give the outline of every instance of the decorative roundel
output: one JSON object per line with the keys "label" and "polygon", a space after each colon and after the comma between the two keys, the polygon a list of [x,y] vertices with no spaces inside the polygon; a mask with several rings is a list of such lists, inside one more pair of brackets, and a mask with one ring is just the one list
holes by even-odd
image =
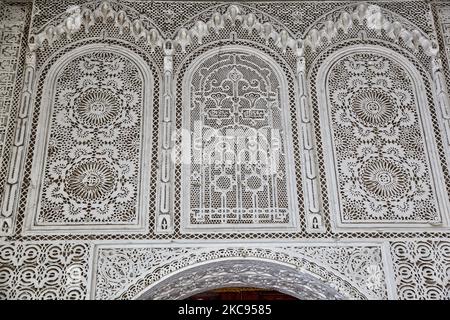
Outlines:
{"label": "decorative roundel", "polygon": [[362,183],[368,192],[377,198],[387,200],[392,200],[402,196],[408,191],[409,185],[407,172],[398,164],[393,161],[386,159],[374,159],[366,162],[361,169],[361,175]]}
{"label": "decorative roundel", "polygon": [[107,162],[99,160],[88,160],[77,164],[69,170],[67,178],[67,188],[68,193],[77,198],[84,201],[93,201],[102,200],[109,196],[115,187],[117,176],[116,170]]}
{"label": "decorative roundel", "polygon": [[383,126],[388,124],[393,120],[396,115],[396,107],[394,102],[389,95],[381,90],[367,88],[361,90],[354,95],[351,100],[351,106],[358,119],[364,124],[372,127],[379,126]]}
{"label": "decorative roundel", "polygon": [[90,128],[101,127],[112,124],[120,114],[120,108],[121,104],[119,99],[115,94],[108,90],[95,88],[94,89],[90,89],[83,93],[76,101],[75,112],[77,118],[81,123]]}

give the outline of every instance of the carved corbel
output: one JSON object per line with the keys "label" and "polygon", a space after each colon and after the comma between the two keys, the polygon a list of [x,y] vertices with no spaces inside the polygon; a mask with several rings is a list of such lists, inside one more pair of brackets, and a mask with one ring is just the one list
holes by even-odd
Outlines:
{"label": "carved corbel", "polygon": [[192,43],[192,39],[190,35],[188,30],[184,28],[181,28],[178,32],[176,37],[175,39],[175,43],[180,46],[183,53],[187,52],[186,51],[186,47]]}

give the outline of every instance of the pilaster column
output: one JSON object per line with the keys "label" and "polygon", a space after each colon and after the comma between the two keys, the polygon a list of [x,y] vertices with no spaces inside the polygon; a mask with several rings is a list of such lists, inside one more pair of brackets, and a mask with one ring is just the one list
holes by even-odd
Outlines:
{"label": "pilaster column", "polygon": [[297,55],[297,76],[299,95],[301,125],[302,151],[303,160],[302,158],[303,187],[305,198],[305,207],[306,231],[311,233],[324,232],[325,228],[323,222],[323,215],[321,207],[319,181],[316,163],[317,157],[314,142],[314,136],[312,120],[312,112],[310,107],[306,74],[305,65],[305,59],[302,53]]}
{"label": "pilaster column", "polygon": [[442,117],[443,123],[443,132],[444,144],[446,148],[447,154],[447,160],[450,166],[450,104],[447,87],[445,77],[442,71],[442,62],[436,55],[432,60],[432,77],[434,85],[435,97]]}
{"label": "pilaster column", "polygon": [[24,71],[24,79],[19,108],[18,116],[16,122],[15,133],[11,151],[11,156],[4,190],[4,194],[0,218],[0,236],[9,236],[13,235],[14,231],[15,214],[17,210],[17,204],[19,200],[20,178],[22,175],[26,153],[26,139],[30,121],[30,117],[33,97],[32,97],[35,85],[36,53],[32,51],[28,50],[26,54],[26,59]]}
{"label": "pilaster column", "polygon": [[163,89],[162,108],[161,135],[160,146],[161,154],[159,160],[159,167],[158,176],[159,176],[157,209],[156,218],[156,233],[173,233],[172,197],[173,184],[172,171],[172,149],[173,145],[172,136],[174,126],[172,121],[173,103],[174,96],[173,93],[173,61],[174,45],[171,40],[167,40],[164,44],[164,70]]}

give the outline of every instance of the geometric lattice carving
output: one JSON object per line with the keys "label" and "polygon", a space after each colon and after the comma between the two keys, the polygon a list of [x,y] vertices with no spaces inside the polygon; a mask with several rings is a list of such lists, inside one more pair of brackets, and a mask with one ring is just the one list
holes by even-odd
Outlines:
{"label": "geometric lattice carving", "polygon": [[[214,248],[186,246],[177,247],[173,246],[167,247],[138,245],[120,246],[99,246],[96,251],[98,263],[96,267],[94,280],[96,291],[90,294],[97,299],[128,299],[135,298],[143,292],[147,287],[155,285],[160,279],[187,267],[221,258],[240,257],[271,260],[291,265],[297,269],[313,275],[326,282],[333,288],[346,297],[358,299],[372,298],[385,299],[389,296],[389,286],[386,282],[386,273],[382,255],[382,248],[378,245],[350,245],[328,246],[324,244],[319,245],[291,246],[257,246],[223,247],[219,246]],[[239,282],[239,274],[228,270],[231,282],[232,276]],[[178,297],[177,293],[173,292],[173,297]],[[260,285],[264,287],[263,281]],[[183,295],[188,294],[179,292]]]}
{"label": "geometric lattice carving", "polygon": [[[442,222],[441,212],[445,212],[447,197],[441,186],[435,186],[441,171],[439,166],[429,152],[435,152],[433,138],[426,138],[425,134],[430,126],[428,117],[424,115],[426,106],[422,101],[423,89],[416,84],[408,71],[397,60],[380,53],[369,52],[369,49],[360,49],[359,52],[347,54],[334,63],[326,75],[326,89],[327,101],[320,106],[324,123],[322,128],[323,135],[329,139],[326,159],[331,173],[336,175],[331,193],[336,194],[341,226],[352,224],[363,224],[370,225],[394,223],[427,223],[438,224]],[[332,130],[328,131],[328,120]]]}
{"label": "geometric lattice carving", "polygon": [[7,299],[24,299],[28,300],[33,299],[72,299],[74,300],[85,299],[87,294],[87,282],[89,251],[89,245],[80,243],[67,243],[63,244],[47,243],[2,243],[0,246],[0,300]]}
{"label": "geometric lattice carving", "polygon": [[[95,50],[91,48],[85,53],[80,54],[69,60],[57,74],[55,82],[51,80],[46,84],[55,89],[48,91],[50,95],[49,103],[44,102],[41,107],[50,109],[50,129],[45,136],[47,120],[42,117],[41,137],[46,140],[45,150],[37,150],[35,161],[36,167],[42,162],[41,153],[45,151],[42,172],[35,170],[35,178],[39,177],[43,183],[38,190],[39,200],[33,223],[36,226],[51,226],[64,225],[66,229],[75,226],[82,229],[92,229],[87,225],[112,226],[123,229],[120,225],[138,226],[143,223],[143,214],[147,203],[141,197],[139,187],[145,182],[147,160],[143,159],[147,148],[142,132],[147,132],[145,118],[150,113],[151,107],[145,104],[149,101],[145,96],[152,83],[147,83],[138,63],[112,50]],[[36,194],[32,194],[30,205],[34,204]],[[47,117],[48,113],[43,113],[43,117]]]}
{"label": "geometric lattice carving", "polygon": [[209,225],[218,228],[276,228],[282,226],[292,226],[296,218],[294,212],[292,190],[296,188],[288,162],[289,130],[286,84],[279,71],[270,60],[251,50],[239,47],[226,47],[199,57],[190,67],[190,71],[185,78],[185,89],[190,88],[184,94],[184,127],[192,134],[185,136],[193,138],[183,142],[183,149],[190,153],[182,158],[191,160],[184,168],[183,198],[185,211],[189,215],[187,225],[193,229],[197,227],[200,231]]}
{"label": "geometric lattice carving", "polygon": [[450,243],[446,240],[424,240],[422,241],[400,241],[391,243],[391,252],[397,286],[398,299],[403,299],[412,300],[423,299],[427,300],[431,299],[450,300]]}

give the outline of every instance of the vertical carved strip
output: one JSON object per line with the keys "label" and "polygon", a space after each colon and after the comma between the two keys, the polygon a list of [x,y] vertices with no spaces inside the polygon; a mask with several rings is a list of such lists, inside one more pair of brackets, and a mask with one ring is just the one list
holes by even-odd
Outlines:
{"label": "vertical carved strip", "polygon": [[162,113],[160,151],[158,176],[159,177],[157,209],[156,218],[156,233],[173,233],[173,216],[171,213],[171,208],[172,190],[171,186],[172,180],[172,163],[171,159],[172,147],[172,141],[171,137],[173,125],[172,126],[173,92],[173,56],[174,50],[173,43],[168,39],[164,45],[164,77],[163,82]]}
{"label": "vertical carved strip", "polygon": [[14,231],[14,214],[17,205],[19,194],[18,192],[20,188],[19,184],[25,156],[25,138],[27,135],[32,99],[32,93],[34,89],[35,68],[36,64],[36,56],[35,52],[27,52],[26,57],[26,62],[24,72],[24,82],[20,101],[18,117],[16,121],[16,130],[12,148],[11,157],[5,189],[0,219],[0,236],[11,236]]}
{"label": "vertical carved strip", "polygon": [[309,103],[305,70],[305,58],[300,54],[297,59],[297,76],[299,95],[302,139],[303,157],[303,164],[302,169],[305,197],[305,201],[306,231],[312,233],[325,232],[325,228],[323,222],[323,215],[320,203],[320,195],[318,177],[316,165],[316,152],[314,146],[313,136],[312,115]]}
{"label": "vertical carved strip", "polygon": [[[434,83],[434,87],[435,95],[438,106],[438,110],[440,110],[443,122],[443,139],[445,146],[447,150],[447,154],[449,154],[450,148],[450,104],[448,96],[448,92],[445,80],[445,77],[442,71],[442,63],[439,58],[435,57],[432,61],[432,78]],[[450,164],[450,159],[448,156],[447,159]]]}

